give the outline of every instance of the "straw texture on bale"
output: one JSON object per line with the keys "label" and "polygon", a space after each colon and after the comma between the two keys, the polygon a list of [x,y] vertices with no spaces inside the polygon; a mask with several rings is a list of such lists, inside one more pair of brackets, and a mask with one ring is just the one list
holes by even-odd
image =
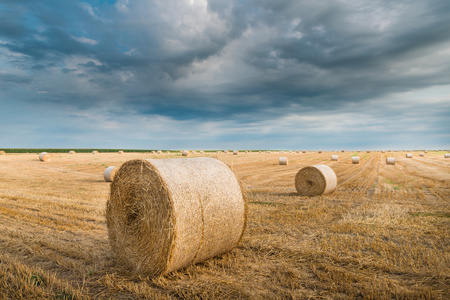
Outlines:
{"label": "straw texture on bale", "polygon": [[412,153],[406,153],[406,158],[412,158],[412,156],[413,158]]}
{"label": "straw texture on bale", "polygon": [[424,157],[424,153],[419,153],[420,158],[421,157]]}
{"label": "straw texture on bale", "polygon": [[352,156],[352,164],[359,164],[360,158],[358,156],[354,156],[353,158]]}
{"label": "straw texture on bale", "polygon": [[163,151],[159,150],[158,149],[157,154],[162,154],[162,152]]}
{"label": "straw texture on bale", "polygon": [[125,152],[121,150],[122,151],[118,151],[118,154],[123,154]]}
{"label": "straw texture on bale", "polygon": [[238,155],[239,153],[239,151],[238,150],[234,150],[233,153],[233,155]]}
{"label": "straw texture on bale", "polygon": [[50,162],[52,159],[52,155],[46,152],[41,152],[43,153],[40,153],[39,157],[40,161],[46,162]]}
{"label": "straw texture on bale", "polygon": [[189,156],[190,152],[186,150],[183,150],[182,152],[182,156]]}
{"label": "straw texture on bale", "polygon": [[6,154],[6,152],[2,150],[1,152],[0,150],[0,155],[2,155]]}
{"label": "straw texture on bale", "polygon": [[98,154],[98,151],[94,150],[93,152],[92,150],[92,154]]}
{"label": "straw texture on bale", "polygon": [[75,154],[76,152],[72,150],[73,151],[69,151],[69,154]]}
{"label": "straw texture on bale", "polygon": [[114,166],[111,166],[106,169],[105,168],[104,174],[104,178],[106,182],[112,182],[116,173],[118,169]]}
{"label": "straw texture on bale", "polygon": [[386,164],[389,165],[395,165],[395,158],[393,157],[386,157]]}
{"label": "straw texture on bale", "polygon": [[153,276],[165,274],[229,251],[240,243],[246,224],[247,212],[245,199],[240,184],[232,171],[222,162],[214,158],[201,157],[195,158],[132,160],[122,165],[112,183],[106,213],[109,240],[119,262],[138,273]]}
{"label": "straw texture on bale", "polygon": [[296,189],[300,195],[305,196],[315,196],[327,194],[332,192],[336,189],[337,183],[337,178],[335,172],[329,167],[325,165],[314,165],[305,167],[299,170],[295,177],[295,185]]}
{"label": "straw texture on bale", "polygon": [[338,155],[332,155],[331,158],[332,161],[338,161]]}
{"label": "straw texture on bale", "polygon": [[443,156],[446,158],[450,158],[450,153],[447,153]]}
{"label": "straw texture on bale", "polygon": [[279,165],[288,165],[288,161],[287,157],[279,157]]}

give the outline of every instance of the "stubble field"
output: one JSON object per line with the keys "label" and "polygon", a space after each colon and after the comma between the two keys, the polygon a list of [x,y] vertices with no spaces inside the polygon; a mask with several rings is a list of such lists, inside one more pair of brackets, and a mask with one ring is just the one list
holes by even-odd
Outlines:
{"label": "stubble field", "polygon": [[[40,162],[37,154],[0,154],[0,299],[233,299],[237,298],[264,299],[448,299],[450,295],[450,159],[444,159],[444,152],[427,152],[423,158],[415,151],[412,159],[405,158],[405,152],[364,152],[286,153],[242,153],[238,155],[210,153],[190,155],[217,157],[231,167],[243,183],[249,200],[248,225],[241,244],[230,252],[159,278],[147,278],[124,272],[116,263],[108,241],[105,213],[110,184],[104,181],[103,172],[107,166],[119,166],[130,159],[165,158],[181,157],[180,153],[158,155],[141,153],[53,154],[52,162]],[[338,187],[333,194],[312,198],[299,196],[294,188],[294,177],[301,167],[323,163],[334,170],[338,178]],[[279,156],[288,156],[289,166],[278,165]],[[385,165],[386,156],[396,157],[396,165]],[[360,165],[351,164],[352,155],[360,155]],[[339,154],[339,161],[331,161],[331,154]]]}

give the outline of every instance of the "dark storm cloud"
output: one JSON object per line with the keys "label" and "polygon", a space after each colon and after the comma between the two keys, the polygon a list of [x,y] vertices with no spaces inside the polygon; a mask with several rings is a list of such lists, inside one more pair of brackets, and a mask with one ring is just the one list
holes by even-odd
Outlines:
{"label": "dark storm cloud", "polygon": [[[419,1],[351,1],[192,0],[42,1],[0,1],[0,101],[10,99],[31,105],[58,107],[63,110],[98,110],[98,116],[117,117],[124,111],[148,123],[148,117],[160,116],[177,122],[187,122],[194,127],[205,122],[222,122],[227,126],[249,127],[247,134],[275,137],[268,120],[290,123],[293,119],[307,126],[307,121],[291,115],[319,118],[338,115],[355,107],[372,109],[371,128],[378,124],[391,124],[388,120],[397,116],[399,107],[404,108],[404,99],[394,100],[403,103],[390,110],[376,110],[372,104],[373,99],[395,98],[398,93],[407,98],[409,92],[448,85],[450,81],[450,18],[450,2],[445,0]],[[421,111],[444,123],[450,112],[449,102],[442,99],[439,114],[420,102],[428,96],[411,99],[409,108],[416,113]],[[268,133],[258,133],[259,126],[266,128]],[[236,131],[232,131],[225,136],[234,136]],[[278,129],[288,131],[283,124]],[[354,117],[361,112],[357,108]]]}

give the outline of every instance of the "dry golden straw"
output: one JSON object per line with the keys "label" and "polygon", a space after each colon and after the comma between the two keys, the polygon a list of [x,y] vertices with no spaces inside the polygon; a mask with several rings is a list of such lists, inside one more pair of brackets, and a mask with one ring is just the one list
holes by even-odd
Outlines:
{"label": "dry golden straw", "polygon": [[233,155],[238,155],[239,153],[239,151],[238,150],[234,150],[233,153]]}
{"label": "dry golden straw", "polygon": [[183,150],[182,152],[182,156],[189,156],[190,152],[186,150]]}
{"label": "dry golden straw", "polygon": [[279,165],[288,165],[288,161],[287,157],[279,157]]}
{"label": "dry golden straw", "polygon": [[0,155],[2,155],[6,154],[6,152],[2,150],[1,152],[0,150]]}
{"label": "dry golden straw", "polygon": [[69,154],[75,154],[76,152],[72,150],[73,151],[69,151]]}
{"label": "dry golden straw", "polygon": [[41,152],[43,153],[40,153],[39,157],[40,161],[46,162],[50,162],[52,159],[52,155],[46,152]]}
{"label": "dry golden straw", "polygon": [[393,157],[386,157],[386,164],[389,165],[395,165],[395,158]]}
{"label": "dry golden straw", "polygon": [[412,158],[412,156],[413,158],[412,153],[406,153],[406,158]]}
{"label": "dry golden straw", "polygon": [[338,155],[332,155],[331,158],[332,161],[338,161]]}
{"label": "dry golden straw", "polygon": [[335,172],[329,167],[325,165],[314,165],[305,167],[298,171],[295,177],[295,185],[296,189],[300,195],[305,196],[315,196],[327,194],[332,192],[336,189],[337,183],[337,178]]}
{"label": "dry golden straw", "polygon": [[116,166],[111,166],[106,169],[105,168],[104,174],[104,178],[106,182],[112,182],[116,173],[117,173],[118,168],[114,167]]}
{"label": "dry golden straw", "polygon": [[359,164],[360,158],[358,156],[354,156],[353,158],[352,156],[352,164]]}
{"label": "dry golden straw", "polygon": [[246,224],[247,213],[245,200],[240,184],[232,171],[222,162],[214,158],[200,157],[192,158],[137,160],[128,161],[119,169],[111,186],[109,199],[107,203],[106,216],[110,244],[119,262],[137,273],[153,276],[165,274],[229,251],[237,246],[242,237]]}

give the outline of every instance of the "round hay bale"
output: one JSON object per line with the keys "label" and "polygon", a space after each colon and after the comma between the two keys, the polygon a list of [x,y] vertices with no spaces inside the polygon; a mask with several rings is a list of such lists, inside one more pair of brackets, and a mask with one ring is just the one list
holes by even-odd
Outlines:
{"label": "round hay bale", "polygon": [[302,151],[302,153],[306,153],[306,151]]}
{"label": "round hay bale", "polygon": [[420,158],[421,157],[424,157],[424,153],[419,153]]}
{"label": "round hay bale", "polygon": [[52,159],[52,155],[46,152],[41,152],[43,153],[40,153],[39,157],[40,161],[46,162],[50,162]]}
{"label": "round hay bale", "polygon": [[300,151],[298,150],[296,150],[296,153],[300,153]]}
{"label": "round hay bale", "polygon": [[406,158],[412,158],[412,156],[413,158],[412,153],[406,153]]}
{"label": "round hay bale", "polygon": [[157,154],[162,154],[162,152],[163,151],[159,150],[158,149]]}
{"label": "round hay bale", "polygon": [[279,157],[279,165],[288,165],[288,161],[287,157]]}
{"label": "round hay bale", "polygon": [[331,158],[332,161],[338,161],[338,155],[332,155]]}
{"label": "round hay bale", "polygon": [[305,167],[299,170],[295,177],[295,185],[296,189],[300,195],[305,196],[315,196],[327,194],[332,192],[336,189],[337,183],[337,178],[335,172],[329,167],[325,165],[314,165]]}
{"label": "round hay bale", "polygon": [[346,150],[342,150],[340,151],[344,153],[345,151]]}
{"label": "round hay bale", "polygon": [[366,153],[370,153],[372,151],[366,151]]}
{"label": "round hay bale", "polygon": [[321,151],[320,149],[318,152],[319,154],[323,152]]}
{"label": "round hay bale", "polygon": [[106,169],[105,168],[104,174],[104,178],[106,182],[112,182],[116,173],[117,173],[118,168],[114,167],[116,166],[111,166]]}
{"label": "round hay bale", "polygon": [[229,251],[238,245],[241,239],[246,225],[247,211],[245,198],[235,174],[222,162],[216,159],[205,157],[189,158],[146,160],[131,160],[122,165],[112,183],[106,210],[107,225],[110,244],[119,262],[135,272],[152,276],[162,275]]}
{"label": "round hay bale", "polygon": [[73,151],[69,151],[69,154],[75,154],[76,152],[72,150]]}
{"label": "round hay bale", "polygon": [[446,158],[450,158],[450,153],[447,153],[443,156]]}
{"label": "round hay bale", "polygon": [[386,164],[389,165],[395,165],[395,158],[393,157],[386,157]]}
{"label": "round hay bale", "polygon": [[352,164],[359,164],[360,158],[358,156],[354,156],[353,158],[352,156]]}
{"label": "round hay bale", "polygon": [[426,153],[428,153],[428,150],[423,151]]}
{"label": "round hay bale", "polygon": [[125,152],[121,150],[117,152],[119,153],[117,154],[123,154]]}
{"label": "round hay bale", "polygon": [[170,154],[170,151],[166,151],[166,154]]}
{"label": "round hay bale", "polygon": [[225,150],[222,152],[227,153],[228,153],[228,150]]}
{"label": "round hay bale", "polygon": [[6,154],[6,152],[2,150],[1,152],[0,150],[0,155],[2,155]]}
{"label": "round hay bale", "polygon": [[238,150],[234,150],[233,153],[233,155],[238,155],[239,153],[239,151]]}
{"label": "round hay bale", "polygon": [[183,150],[182,152],[182,156],[189,156],[190,154],[191,153],[187,150]]}
{"label": "round hay bale", "polygon": [[91,152],[93,153],[92,154],[94,155],[99,153],[99,152],[95,150]]}
{"label": "round hay bale", "polygon": [[204,152],[204,150],[200,150],[200,153],[203,154]]}
{"label": "round hay bale", "polygon": [[151,150],[151,154],[153,154],[157,153],[153,150],[152,152]]}

